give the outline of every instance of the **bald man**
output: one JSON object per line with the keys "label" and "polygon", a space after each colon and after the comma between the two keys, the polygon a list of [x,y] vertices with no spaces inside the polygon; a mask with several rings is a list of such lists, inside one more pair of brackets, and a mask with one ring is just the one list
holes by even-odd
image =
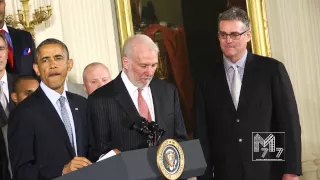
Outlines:
{"label": "bald man", "polygon": [[108,68],[103,64],[101,63],[95,62],[86,66],[83,72],[84,91],[89,95],[97,89],[102,86],[110,82],[111,80],[110,72]]}

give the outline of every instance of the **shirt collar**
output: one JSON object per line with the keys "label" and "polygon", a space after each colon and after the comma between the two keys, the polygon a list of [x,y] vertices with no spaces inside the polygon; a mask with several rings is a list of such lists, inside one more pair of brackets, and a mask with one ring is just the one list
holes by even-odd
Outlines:
{"label": "shirt collar", "polygon": [[3,81],[6,85],[8,82],[7,77],[7,73],[6,70],[3,76],[0,80],[1,81]]}
{"label": "shirt collar", "polygon": [[224,66],[227,71],[231,66],[236,65],[238,66],[236,67],[241,67],[243,70],[245,67],[246,60],[247,58],[247,53],[248,55],[247,49],[245,53],[240,59],[240,60],[235,63],[233,63],[230,61],[224,56],[223,55]]}
{"label": "shirt collar", "polygon": [[57,92],[53,90],[46,85],[41,81],[40,86],[41,88],[44,92],[51,102],[52,104],[56,104],[60,97],[61,96],[63,96],[67,99],[66,95],[66,91],[64,90],[62,94],[63,95],[61,95]]}
{"label": "shirt collar", "polygon": [[124,70],[122,70],[121,77],[130,95],[132,95],[137,89],[137,87],[133,85],[127,76],[124,72]]}
{"label": "shirt collar", "polygon": [[5,32],[9,33],[8,28],[5,22],[2,28]]}
{"label": "shirt collar", "polygon": [[[129,79],[125,72],[123,71],[125,71],[123,68],[121,75],[121,77],[130,94],[131,94],[139,88],[134,85],[132,83]],[[151,81],[147,84],[147,85],[142,88],[143,90],[149,87],[149,85]]]}
{"label": "shirt collar", "polygon": [[67,80],[66,80],[64,84],[64,90],[67,91],[68,91]]}

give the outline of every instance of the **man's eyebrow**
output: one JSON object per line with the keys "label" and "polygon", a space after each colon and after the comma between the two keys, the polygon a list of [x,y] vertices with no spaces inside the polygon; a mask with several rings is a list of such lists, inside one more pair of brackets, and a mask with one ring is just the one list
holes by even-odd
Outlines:
{"label": "man's eyebrow", "polygon": [[50,58],[48,57],[50,56],[45,56],[40,59],[42,60]]}
{"label": "man's eyebrow", "polygon": [[60,54],[56,54],[58,55],[54,55],[55,58],[60,57],[64,57],[64,55]]}

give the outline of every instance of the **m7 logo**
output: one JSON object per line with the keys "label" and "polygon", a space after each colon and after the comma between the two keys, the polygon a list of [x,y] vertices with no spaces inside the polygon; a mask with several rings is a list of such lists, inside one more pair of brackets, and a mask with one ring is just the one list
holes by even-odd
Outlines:
{"label": "m7 logo", "polygon": [[285,133],[283,132],[253,132],[252,135],[253,141],[252,160],[255,161],[284,161],[285,159],[285,155],[284,151],[285,143],[284,145],[285,139]]}

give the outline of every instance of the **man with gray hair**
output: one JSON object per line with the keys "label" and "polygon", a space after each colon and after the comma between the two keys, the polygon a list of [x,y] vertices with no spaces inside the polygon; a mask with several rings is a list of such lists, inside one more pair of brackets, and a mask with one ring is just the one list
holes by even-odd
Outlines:
{"label": "man with gray hair", "polygon": [[147,137],[131,129],[124,124],[139,123],[144,119],[149,122],[153,121],[157,123],[161,129],[165,129],[165,133],[161,140],[162,141],[169,138],[175,139],[179,141],[187,140],[187,135],[182,114],[180,108],[179,97],[177,89],[174,85],[154,77],[158,62],[158,54],[159,50],[156,44],[146,35],[135,35],[126,41],[123,48],[123,56],[122,61],[123,65],[123,69],[114,80],[98,89],[91,94],[88,99],[88,116],[92,123],[95,140],[97,146],[100,154],[101,154],[117,149],[121,151],[128,151],[148,147],[147,141]]}
{"label": "man with gray hair", "polygon": [[247,43],[251,40],[250,22],[246,12],[239,8],[233,7],[219,15],[218,24],[218,35],[223,56],[210,67],[199,86],[200,98],[203,103],[197,106],[197,115],[195,137],[200,139],[207,161],[208,166],[206,176],[198,179],[231,180],[298,180],[301,173],[301,131],[297,106],[293,90],[287,71],[282,63],[272,58],[260,56],[247,51]]}

